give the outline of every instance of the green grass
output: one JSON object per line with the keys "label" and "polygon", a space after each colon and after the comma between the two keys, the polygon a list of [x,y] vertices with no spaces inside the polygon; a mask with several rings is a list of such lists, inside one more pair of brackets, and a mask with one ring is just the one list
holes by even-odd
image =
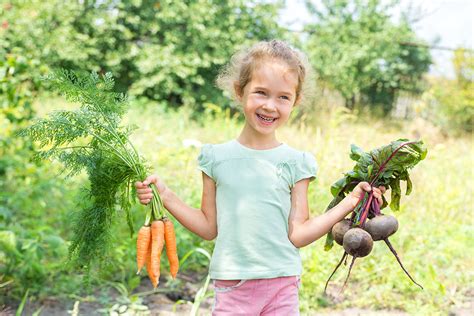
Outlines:
{"label": "green grass", "polygon": [[[350,144],[354,143],[367,150],[383,145],[400,137],[414,139],[419,134],[428,146],[428,157],[411,171],[413,190],[410,196],[401,196],[401,210],[396,215],[400,223],[400,230],[391,239],[405,266],[416,280],[426,288],[422,291],[410,282],[384,244],[376,243],[372,255],[357,260],[347,287],[335,303],[322,295],[325,282],[341,256],[341,249],[336,247],[328,253],[323,250],[324,238],[301,250],[304,266],[303,281],[300,300],[303,313],[327,308],[338,309],[353,307],[372,309],[396,309],[419,315],[445,315],[453,308],[464,307],[473,280],[471,246],[473,242],[472,193],[472,144],[469,138],[448,138],[424,121],[400,122],[370,118],[338,110],[327,113],[316,113],[302,122],[295,122],[279,131],[280,140],[296,148],[313,152],[319,165],[318,179],[309,186],[309,203],[312,215],[321,214],[331,199],[329,186],[353,166],[349,156]],[[177,194],[191,206],[199,207],[201,196],[201,175],[197,168],[198,146],[184,146],[185,139],[194,139],[204,143],[220,143],[238,136],[242,123],[228,113],[217,113],[210,110],[196,121],[190,119],[190,112],[184,108],[176,112],[168,112],[149,103],[146,107],[134,105],[126,117],[126,123],[135,124],[139,127],[132,136],[132,140],[138,149],[152,165],[154,169]],[[121,260],[110,267],[106,275],[118,282],[127,282],[130,291],[138,284],[132,270],[134,241],[130,239],[124,221],[118,225],[116,257]],[[181,255],[196,247],[212,249],[212,243],[203,242],[177,225],[178,243]],[[51,110],[67,106],[59,99],[40,99],[40,116]],[[196,255],[184,269],[198,269],[205,274],[206,259]],[[331,281],[336,289],[341,287],[348,268],[343,266]],[[137,228],[144,219],[144,208],[138,205],[134,209]],[[83,178],[68,180],[75,182],[74,189]],[[52,215],[60,210],[50,210]]]}

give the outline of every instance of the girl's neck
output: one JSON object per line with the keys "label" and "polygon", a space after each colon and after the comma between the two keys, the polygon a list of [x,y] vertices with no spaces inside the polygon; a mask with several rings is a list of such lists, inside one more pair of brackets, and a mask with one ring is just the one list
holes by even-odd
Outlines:
{"label": "girl's neck", "polygon": [[237,136],[237,141],[241,144],[245,146],[253,149],[262,150],[271,149],[277,147],[282,144],[276,139],[275,132],[267,135],[261,134],[257,134],[252,130],[245,125],[242,131],[238,137]]}

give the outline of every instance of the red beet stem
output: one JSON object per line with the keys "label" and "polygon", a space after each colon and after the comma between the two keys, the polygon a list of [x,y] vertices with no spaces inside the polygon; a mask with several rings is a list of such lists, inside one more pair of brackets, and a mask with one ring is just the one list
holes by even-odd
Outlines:
{"label": "red beet stem", "polygon": [[373,189],[370,193],[369,191],[369,197],[361,216],[359,224],[360,227],[364,227],[363,226],[367,218],[369,211],[369,210],[371,207],[371,203],[374,195],[373,194]]}
{"label": "red beet stem", "polygon": [[[352,217],[355,217],[355,212],[356,214],[355,210],[359,209],[357,208],[361,208],[364,206],[359,204],[363,203],[363,201],[365,197],[365,192],[361,194],[355,208],[354,208]],[[351,218],[352,221],[355,218]]]}
{"label": "red beet stem", "polygon": [[325,294],[330,280],[338,269],[346,257],[347,257],[348,253],[344,251],[343,255],[339,262],[325,284],[324,292]]}
{"label": "red beet stem", "polygon": [[416,141],[412,141],[414,142],[407,142],[402,144],[392,152],[392,153],[384,162],[379,168],[378,172],[370,183],[371,186],[373,186],[378,177],[385,168],[387,164],[399,150],[403,147],[407,145],[416,143]]}
{"label": "red beet stem", "polygon": [[384,240],[386,244],[389,248],[393,254],[396,258],[399,264],[403,270],[413,283],[417,285],[422,289],[423,289],[423,287],[415,281],[404,267],[396,251],[393,247],[387,237]]}
{"label": "red beet stem", "polygon": [[351,222],[354,224],[358,222],[361,216],[361,210],[363,210],[365,206],[367,201],[366,194],[368,192],[364,192],[356,205],[356,206],[352,212],[351,218]]}
{"label": "red beet stem", "polygon": [[344,289],[346,285],[348,280],[353,266],[357,257],[353,256],[349,269],[348,273],[342,288],[341,289],[340,293],[343,292]]}

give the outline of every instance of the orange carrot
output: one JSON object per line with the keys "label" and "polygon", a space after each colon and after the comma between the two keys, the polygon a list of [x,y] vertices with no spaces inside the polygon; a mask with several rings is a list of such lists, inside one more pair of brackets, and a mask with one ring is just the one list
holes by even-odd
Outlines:
{"label": "orange carrot", "polygon": [[136,248],[137,252],[136,256],[137,262],[137,268],[138,266],[137,274],[139,274],[144,265],[146,261],[147,255],[148,250],[151,239],[151,230],[150,226],[142,226],[139,231],[137,235],[137,244]]}
{"label": "orange carrot", "polygon": [[157,287],[159,282],[158,278],[154,275],[152,270],[151,267],[151,247],[152,245],[150,241],[146,258],[146,269],[150,280],[154,288],[156,288]]}
{"label": "orange carrot", "polygon": [[177,251],[176,238],[173,223],[170,219],[164,219],[165,233],[165,238],[166,252],[167,256],[170,266],[170,272],[174,280],[179,269],[179,261]]}
{"label": "orange carrot", "polygon": [[160,273],[160,259],[163,247],[164,247],[164,224],[162,220],[156,220],[152,222],[151,229],[152,240],[151,253],[151,269],[154,275],[159,279]]}

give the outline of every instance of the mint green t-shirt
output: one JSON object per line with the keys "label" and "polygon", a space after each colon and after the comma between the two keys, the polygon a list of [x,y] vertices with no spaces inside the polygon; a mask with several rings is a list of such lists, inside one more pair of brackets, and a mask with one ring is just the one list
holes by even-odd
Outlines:
{"label": "mint green t-shirt", "polygon": [[217,229],[218,233],[210,265],[210,275],[212,279],[221,279],[225,280],[269,278],[284,276],[300,275],[302,271],[301,259],[298,250],[290,241],[288,235],[288,221],[291,205],[291,188],[300,180],[307,178],[314,180],[316,176],[317,166],[315,159],[310,153],[296,150],[285,144],[266,150],[255,150],[242,145],[236,139],[222,144],[212,145],[208,144],[204,145],[198,158],[199,168],[216,182]]}

